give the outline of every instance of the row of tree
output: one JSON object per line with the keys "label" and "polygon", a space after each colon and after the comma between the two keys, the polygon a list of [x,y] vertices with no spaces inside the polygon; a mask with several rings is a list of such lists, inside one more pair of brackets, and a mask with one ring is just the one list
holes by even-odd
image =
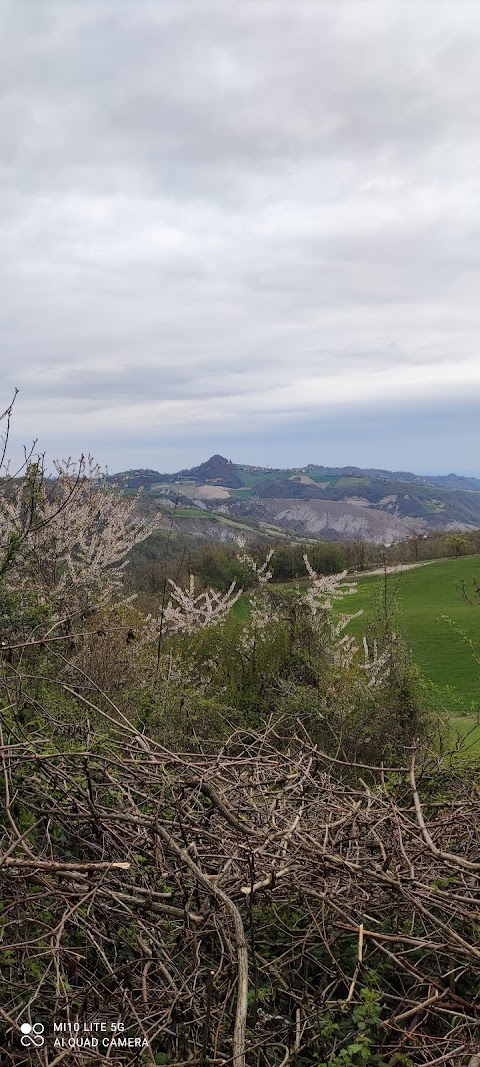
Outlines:
{"label": "row of tree", "polygon": [[[134,547],[129,555],[127,578],[131,591],[139,594],[142,603],[151,605],[162,596],[162,591],[169,578],[182,582],[187,581],[190,573],[194,573],[202,587],[210,586],[225,591],[234,579],[245,590],[251,589],[253,581],[252,574],[238,560],[238,545],[212,540],[205,541],[193,536],[184,537],[175,528],[169,533],[163,529],[155,532]],[[480,531],[457,531],[427,535],[413,535],[408,539],[387,547],[360,540],[340,542],[324,541],[287,543],[283,541],[276,544],[272,565],[274,581],[283,582],[301,581],[305,578],[304,555],[308,554],[311,564],[318,573],[329,575],[346,569],[351,573],[384,566],[480,553]],[[265,541],[250,545],[252,554],[259,562],[265,552]]]}

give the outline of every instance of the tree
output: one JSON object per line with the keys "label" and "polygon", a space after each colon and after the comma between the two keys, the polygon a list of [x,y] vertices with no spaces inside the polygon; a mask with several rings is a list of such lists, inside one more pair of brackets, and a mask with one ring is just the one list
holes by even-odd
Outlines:
{"label": "tree", "polygon": [[125,599],[122,595],[123,574],[129,551],[158,527],[158,517],[145,521],[136,516],[137,497],[127,499],[108,483],[95,461],[91,456],[75,465],[71,460],[55,463],[56,478],[51,479],[46,476],[41,457],[29,462],[24,477],[0,492],[0,572],[4,588],[35,599],[38,604],[47,606],[54,620],[66,622],[72,627],[75,619],[84,618],[95,610],[118,604]]}
{"label": "tree", "polygon": [[453,552],[457,558],[465,553],[468,547],[468,540],[465,534],[460,532],[449,534],[445,539],[445,545],[448,551]]}

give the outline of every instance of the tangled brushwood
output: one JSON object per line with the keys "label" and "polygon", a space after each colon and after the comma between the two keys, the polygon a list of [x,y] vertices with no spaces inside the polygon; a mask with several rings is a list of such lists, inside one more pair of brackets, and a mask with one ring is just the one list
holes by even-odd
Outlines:
{"label": "tangled brushwood", "polygon": [[[1,739],[5,812],[1,839],[2,951],[0,995],[2,1062],[17,1067],[33,1063],[74,1067],[105,1062],[90,1042],[63,1048],[53,1023],[79,1024],[84,1035],[94,1020],[123,1021],[123,1047],[114,1049],[116,1064],[230,1064],[234,1067],[349,1065],[467,1064],[477,1049],[480,969],[480,804],[478,790],[468,776],[414,748],[402,768],[351,767],[318,750],[304,735],[292,738],[287,750],[272,728],[236,732],[214,752],[189,754],[170,751],[141,734],[113,708],[99,716],[109,733],[91,731],[83,743],[68,744],[15,729]],[[43,1023],[47,1042],[40,1052],[21,1050],[20,1023]],[[128,1036],[142,1040],[141,1052],[125,1045]]]}

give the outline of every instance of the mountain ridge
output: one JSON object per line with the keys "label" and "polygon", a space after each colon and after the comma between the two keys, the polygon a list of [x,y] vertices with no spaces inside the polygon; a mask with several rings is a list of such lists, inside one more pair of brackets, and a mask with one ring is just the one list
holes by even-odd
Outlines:
{"label": "mountain ridge", "polygon": [[314,471],[333,477],[368,477],[380,480],[391,480],[443,486],[447,488],[468,488],[480,492],[480,479],[473,476],[459,475],[454,472],[442,475],[416,474],[410,471],[395,471],[379,468],[362,468],[352,465],[336,467],[309,463],[301,467],[291,467],[275,468],[258,465],[236,463],[219,454],[215,454],[207,460],[196,466],[169,473],[147,468],[130,469],[110,476],[110,480],[114,481],[118,484],[124,480],[130,481],[132,476],[136,479],[143,476],[145,481],[155,480],[174,481],[181,477],[202,480],[206,477],[215,477],[224,478],[227,474],[234,477],[237,470],[268,475],[283,473],[294,474]]}

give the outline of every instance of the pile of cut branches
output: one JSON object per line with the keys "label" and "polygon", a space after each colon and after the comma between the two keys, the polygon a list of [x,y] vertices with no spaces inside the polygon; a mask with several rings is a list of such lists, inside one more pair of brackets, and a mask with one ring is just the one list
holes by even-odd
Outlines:
{"label": "pile of cut branches", "polygon": [[[477,1048],[480,965],[480,800],[471,776],[424,752],[409,752],[403,768],[349,767],[317,750],[304,736],[291,739],[287,752],[273,731],[236,733],[214,754],[173,753],[134,731],[125,721],[100,742],[92,730],[84,746],[26,734],[12,726],[1,742],[3,805],[0,841],[1,924],[0,1029],[5,1064],[88,1065],[114,1060],[115,1064],[231,1064],[235,1067],[304,1067],[309,1064],[467,1064]],[[20,1024],[44,1025],[44,1047],[23,1047]]]}

